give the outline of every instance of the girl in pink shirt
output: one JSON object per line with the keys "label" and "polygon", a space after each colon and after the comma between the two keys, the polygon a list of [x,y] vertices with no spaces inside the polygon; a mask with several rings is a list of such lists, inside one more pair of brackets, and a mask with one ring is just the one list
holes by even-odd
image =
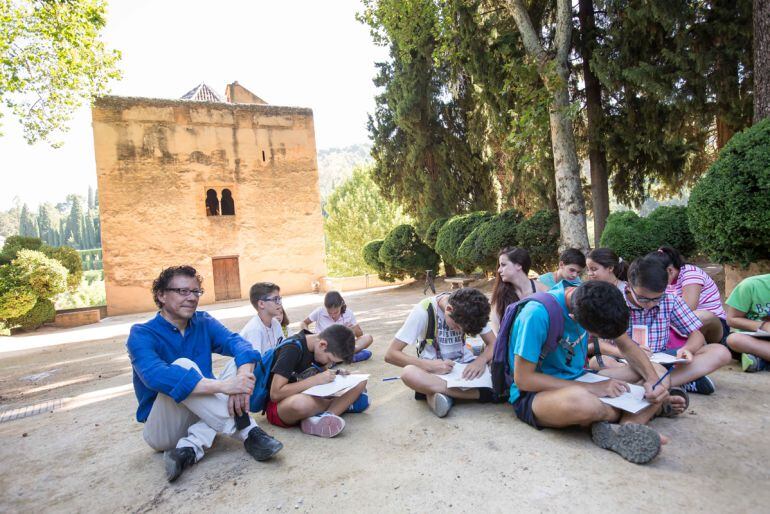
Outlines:
{"label": "girl in pink shirt", "polygon": [[685,263],[680,253],[672,247],[665,246],[658,249],[658,254],[666,266],[669,277],[669,285],[666,292],[680,296],[690,308],[703,323],[701,330],[707,343],[720,343],[724,344],[730,331],[726,321],[726,314],[723,308],[722,301],[717,285],[705,271],[694,265]]}

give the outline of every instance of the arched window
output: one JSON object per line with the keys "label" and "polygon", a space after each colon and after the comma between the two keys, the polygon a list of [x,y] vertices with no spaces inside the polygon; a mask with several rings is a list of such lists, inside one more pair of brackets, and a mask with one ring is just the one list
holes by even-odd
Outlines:
{"label": "arched window", "polygon": [[221,207],[222,215],[235,215],[234,201],[230,189],[223,189],[222,192]]}
{"label": "arched window", "polygon": [[208,189],[206,193],[206,199],[205,203],[206,207],[206,216],[214,216],[219,215],[219,210],[220,204],[217,196],[217,192],[213,189]]}

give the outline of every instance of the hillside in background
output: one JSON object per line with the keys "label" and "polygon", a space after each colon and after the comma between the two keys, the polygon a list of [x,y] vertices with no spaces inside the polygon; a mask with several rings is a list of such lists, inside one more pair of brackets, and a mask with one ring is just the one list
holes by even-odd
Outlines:
{"label": "hillside in background", "polygon": [[319,180],[321,196],[325,200],[334,188],[339,185],[352,175],[353,170],[357,167],[362,165],[366,165],[372,162],[372,158],[370,154],[371,148],[371,144],[359,144],[341,148],[332,148],[319,150],[317,155],[318,161]]}

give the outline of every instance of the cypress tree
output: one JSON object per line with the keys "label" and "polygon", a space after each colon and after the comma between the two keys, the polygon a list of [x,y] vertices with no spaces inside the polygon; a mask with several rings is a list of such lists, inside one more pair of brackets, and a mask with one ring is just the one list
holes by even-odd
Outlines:
{"label": "cypress tree", "polygon": [[37,224],[30,211],[27,205],[23,204],[20,216],[19,227],[19,235],[26,237],[39,237],[39,233]]}

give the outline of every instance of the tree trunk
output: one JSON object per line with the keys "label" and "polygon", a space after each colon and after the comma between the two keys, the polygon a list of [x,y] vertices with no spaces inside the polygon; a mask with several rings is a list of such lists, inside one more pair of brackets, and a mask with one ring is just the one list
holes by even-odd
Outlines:
{"label": "tree trunk", "polygon": [[556,191],[561,234],[560,249],[575,248],[587,253],[589,247],[586,226],[585,204],[581,188],[580,172],[569,109],[570,105],[568,87],[569,72],[568,61],[571,44],[572,11],[570,0],[557,0],[555,47],[555,55],[551,57],[546,53],[532,24],[523,0],[508,0],[507,5],[515,21],[527,53],[536,61],[540,75],[552,97],[549,109],[549,114],[556,183]]}
{"label": "tree trunk", "polygon": [[770,0],[753,0],[753,45],[754,63],[753,92],[754,115],[753,124],[770,117]]}
{"label": "tree trunk", "polygon": [[591,179],[591,186],[594,222],[594,246],[598,248],[609,212],[609,202],[608,179],[606,156],[599,134],[603,112],[601,96],[601,84],[589,66],[592,54],[592,46],[595,41],[595,24],[593,0],[579,0],[579,17],[582,34],[581,41],[581,54],[586,96],[588,144]]}

